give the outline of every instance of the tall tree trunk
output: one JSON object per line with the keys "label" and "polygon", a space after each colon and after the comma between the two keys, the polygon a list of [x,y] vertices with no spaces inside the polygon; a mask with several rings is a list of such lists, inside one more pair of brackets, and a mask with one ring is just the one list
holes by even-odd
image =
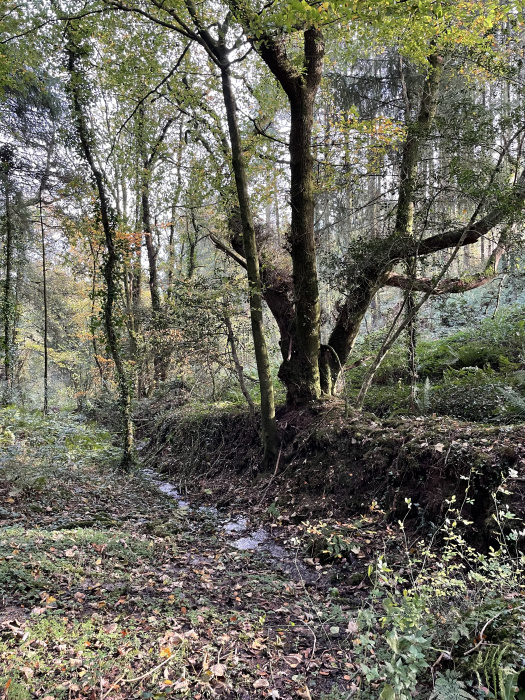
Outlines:
{"label": "tall tree trunk", "polygon": [[157,254],[153,239],[153,231],[151,223],[150,202],[150,194],[149,173],[146,169],[148,163],[145,163],[142,184],[142,192],[141,196],[142,202],[142,215],[144,235],[147,253],[149,270],[149,285],[153,315],[156,316],[161,312],[161,301],[158,283],[157,266]]}
{"label": "tall tree trunk", "polygon": [[97,166],[93,154],[93,136],[85,116],[83,98],[85,91],[83,76],[77,65],[82,51],[75,41],[70,28],[67,46],[68,64],[68,71],[71,79],[69,88],[72,99],[75,120],[82,153],[91,171],[98,196],[99,212],[104,233],[106,252],[103,273],[106,289],[104,304],[104,321],[109,352],[114,362],[118,381],[124,434],[122,459],[120,465],[122,470],[128,471],[134,462],[134,428],[132,416],[132,401],[131,386],[121,354],[114,315],[118,294],[117,277],[119,266],[119,257],[116,246],[115,216],[110,205],[104,176]]}
{"label": "tall tree trunk", "polygon": [[314,192],[312,138],[315,99],[321,79],[324,54],[324,40],[321,30],[313,27],[304,31],[304,70],[299,69],[288,57],[282,37],[265,36],[256,45],[258,51],[286,93],[289,101],[291,113],[291,124],[289,148],[291,181],[290,188],[291,219],[290,240],[295,308],[295,316],[288,349],[282,345],[283,359],[279,375],[287,389],[287,401],[291,404],[301,404],[321,397],[320,348],[320,307],[314,229]]}
{"label": "tall tree trunk", "polygon": [[291,204],[291,223],[290,238],[296,315],[295,320],[295,336],[289,357],[285,359],[279,375],[287,386],[289,402],[293,404],[320,398],[321,386],[319,366],[320,340],[320,306],[316,259],[316,247],[314,233],[313,161],[311,145],[315,91],[305,89],[291,99],[291,130],[290,134],[291,182],[290,198]]}
{"label": "tall tree trunk", "polygon": [[12,283],[13,255],[13,228],[12,213],[10,197],[10,191],[9,173],[7,173],[5,179],[5,201],[6,223],[5,254],[5,278],[2,303],[3,329],[4,361],[4,377],[7,389],[6,396],[9,397],[9,390],[12,379],[12,354],[11,331],[12,320],[14,309]]}
{"label": "tall tree trunk", "polygon": [[168,299],[171,299],[173,292],[173,288],[175,261],[175,202],[173,202],[171,209],[171,217],[169,231],[170,229],[168,248],[168,282],[166,295]]}
{"label": "tall tree trunk", "polygon": [[42,186],[39,193],[39,214],[41,233],[42,269],[43,293],[44,329],[43,337],[44,357],[44,367],[43,378],[44,386],[43,409],[44,416],[48,414],[48,396],[49,392],[48,385],[48,307],[47,284],[46,252],[45,228],[44,223],[42,199]]}
{"label": "tall tree trunk", "polygon": [[221,66],[222,88],[232,149],[232,164],[238,197],[248,278],[250,315],[261,395],[261,411],[262,439],[264,452],[263,465],[268,467],[275,463],[277,456],[277,428],[275,414],[274,392],[269,359],[264,330],[262,300],[262,289],[254,224],[248,189],[245,164],[237,116],[237,107],[232,87],[230,67],[227,61],[227,53],[223,51]]}

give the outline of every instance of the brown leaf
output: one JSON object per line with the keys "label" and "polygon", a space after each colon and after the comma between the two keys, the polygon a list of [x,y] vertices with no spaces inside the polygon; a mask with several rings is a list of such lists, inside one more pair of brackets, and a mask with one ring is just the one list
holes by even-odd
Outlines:
{"label": "brown leaf", "polygon": [[355,635],[357,634],[359,629],[357,624],[354,620],[350,620],[346,629],[346,632],[349,634]]}
{"label": "brown leaf", "polygon": [[33,614],[39,615],[46,612],[46,608],[44,607],[36,607],[31,610],[32,615]]}
{"label": "brown leaf", "polygon": [[29,667],[24,666],[18,670],[22,673],[26,680],[30,680],[33,677],[34,673],[33,669]]}
{"label": "brown leaf", "polygon": [[282,657],[286,664],[288,664],[291,668],[295,668],[302,662],[302,658],[300,654],[293,654]]}

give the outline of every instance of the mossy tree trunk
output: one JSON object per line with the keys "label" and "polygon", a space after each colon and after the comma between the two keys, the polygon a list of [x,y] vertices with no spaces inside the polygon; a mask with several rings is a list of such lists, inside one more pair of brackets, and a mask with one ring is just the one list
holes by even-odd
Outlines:
{"label": "mossy tree trunk", "polygon": [[79,35],[69,24],[66,49],[68,60],[67,68],[70,78],[69,89],[74,113],[74,117],[82,154],[91,171],[97,195],[99,215],[103,230],[106,249],[103,267],[103,275],[106,287],[103,308],[105,330],[108,348],[114,363],[119,387],[120,405],[123,421],[123,453],[120,465],[122,470],[129,471],[134,461],[134,428],[132,416],[132,385],[123,359],[116,327],[115,309],[118,298],[118,276],[121,263],[116,241],[116,218],[110,203],[104,176],[96,164],[93,149],[94,138],[85,114],[86,102],[89,92],[82,70],[79,65],[81,60],[86,54],[79,40]]}
{"label": "mossy tree trunk", "polygon": [[320,306],[314,228],[314,196],[312,138],[315,98],[321,81],[324,52],[324,39],[321,30],[309,27],[303,34],[304,50],[303,69],[299,69],[287,55],[281,37],[276,38],[264,37],[257,45],[258,51],[286,93],[290,106],[291,125],[289,146],[291,183],[290,187],[291,225],[289,237],[291,257],[295,312],[287,349],[283,347],[283,361],[278,375],[287,388],[287,401],[291,404],[303,404],[321,397],[320,349]]}
{"label": "mossy tree trunk", "polygon": [[273,465],[277,457],[277,431],[273,384],[265,335],[262,303],[263,299],[259,262],[253,217],[248,190],[246,170],[237,115],[237,107],[231,81],[231,72],[226,49],[219,44],[218,48],[221,72],[223,97],[226,110],[232,153],[232,165],[236,185],[242,229],[244,249],[246,259],[249,293],[250,317],[259,380],[261,399],[261,417],[262,437],[264,453],[263,458],[263,466],[267,467]]}

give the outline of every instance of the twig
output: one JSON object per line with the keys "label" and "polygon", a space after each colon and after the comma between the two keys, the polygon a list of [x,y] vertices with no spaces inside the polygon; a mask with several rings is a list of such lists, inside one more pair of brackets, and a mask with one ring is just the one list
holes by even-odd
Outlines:
{"label": "twig", "polygon": [[131,683],[138,682],[153,674],[169,662],[174,659],[174,655],[171,655],[154,668],[148,671],[142,675],[136,678],[128,679],[124,679],[123,676],[117,679],[103,696],[101,696],[101,700],[104,700],[115,687],[120,683]]}
{"label": "twig", "polygon": [[261,505],[272,482],[276,475],[279,466],[282,450],[282,444],[281,444],[278,455],[275,468],[273,473],[268,483],[258,504],[258,508]]}
{"label": "twig", "polygon": [[[508,609],[505,609],[496,614],[496,615],[487,621],[482,628],[479,634],[480,640],[476,645],[464,653],[464,656],[470,655],[472,653],[479,647],[485,643],[483,638],[486,628],[502,614],[510,612]],[[512,608],[512,612],[518,610],[522,610],[525,606],[521,606],[517,608]]]}

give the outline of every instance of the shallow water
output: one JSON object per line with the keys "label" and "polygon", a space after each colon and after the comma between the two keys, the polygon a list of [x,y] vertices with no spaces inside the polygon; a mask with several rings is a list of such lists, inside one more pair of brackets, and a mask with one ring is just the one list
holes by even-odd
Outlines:
{"label": "shallow water", "polygon": [[[296,581],[306,584],[324,583],[321,576],[315,571],[308,567],[293,553],[276,543],[268,530],[262,527],[249,532],[249,519],[240,516],[236,518],[217,523],[225,535],[230,546],[240,551],[257,551],[264,555],[268,556],[275,566]],[[191,504],[182,498],[180,493],[174,485],[160,479],[157,473],[149,469],[145,469],[141,471],[147,480],[155,484],[160,491],[176,501],[180,508],[191,509]],[[213,506],[200,506],[197,510],[208,514],[219,521],[220,519],[217,508]]]}

